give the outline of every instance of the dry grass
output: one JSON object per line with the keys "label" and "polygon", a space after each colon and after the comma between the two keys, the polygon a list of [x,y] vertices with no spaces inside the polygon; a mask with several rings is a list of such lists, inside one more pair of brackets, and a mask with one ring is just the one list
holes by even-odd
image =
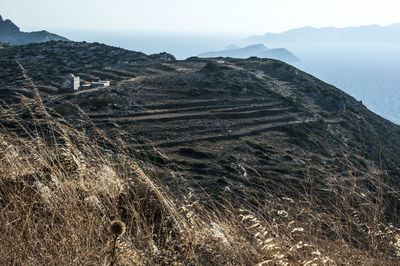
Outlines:
{"label": "dry grass", "polygon": [[[399,258],[400,246],[399,229],[387,223],[387,205],[382,191],[390,191],[396,200],[400,197],[396,189],[387,187],[380,174],[367,173],[363,176],[369,179],[375,188],[369,190],[356,182],[354,176],[334,182],[324,195],[314,193],[306,188],[301,192],[293,191],[286,197],[280,197],[273,191],[264,191],[268,196],[265,201],[253,198],[235,202],[226,197],[226,202],[214,202],[205,206],[201,198],[186,187],[187,193],[179,196],[169,192],[166,187],[152,179],[143,171],[150,163],[138,161],[133,154],[123,149],[119,141],[109,139],[92,125],[90,135],[81,128],[76,128],[50,113],[39,99],[31,100],[26,99],[24,105],[30,116],[21,118],[21,110],[9,106],[1,109],[2,120],[15,126],[16,133],[10,132],[10,124],[0,130],[0,265],[111,265],[114,239],[109,230],[110,221],[118,218],[126,224],[126,233],[118,238],[116,248],[116,265],[170,265],[286,265],[395,264]],[[350,171],[354,171],[350,163],[344,161]],[[82,123],[91,124],[82,116]]]}

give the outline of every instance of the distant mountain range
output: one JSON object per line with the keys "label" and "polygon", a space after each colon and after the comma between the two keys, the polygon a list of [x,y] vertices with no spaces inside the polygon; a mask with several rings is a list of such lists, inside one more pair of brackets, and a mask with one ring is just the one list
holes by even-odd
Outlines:
{"label": "distant mountain range", "polygon": [[284,44],[288,43],[293,44],[311,44],[315,45],[326,44],[344,44],[342,45],[351,44],[400,44],[400,23],[385,26],[373,25],[341,28],[331,27],[316,28],[312,27],[305,27],[289,30],[279,34],[271,33],[261,36],[252,36],[246,40],[257,44],[260,42],[270,44]]}
{"label": "distant mountain range", "polygon": [[0,42],[12,44],[17,45],[21,45],[31,43],[38,43],[55,40],[56,41],[60,40],[63,41],[70,41],[66,38],[46,31],[45,30],[32,32],[21,32],[19,27],[14,24],[11,20],[8,19],[4,20],[0,15]]}
{"label": "distant mountain range", "polygon": [[266,47],[262,44],[257,44],[249,46],[242,48],[231,48],[223,50],[217,51],[212,51],[199,54],[199,57],[207,58],[214,57],[221,57],[244,58],[248,58],[253,56],[261,58],[268,58],[275,59],[287,62],[296,62],[301,60],[291,53],[291,52],[284,48],[270,49]]}

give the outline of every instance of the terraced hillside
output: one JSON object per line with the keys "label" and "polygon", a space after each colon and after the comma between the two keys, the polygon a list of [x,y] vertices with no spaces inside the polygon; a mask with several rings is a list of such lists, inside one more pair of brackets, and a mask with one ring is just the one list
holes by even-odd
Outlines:
{"label": "terraced hillside", "polygon": [[[54,47],[69,54],[80,54],[90,59],[72,60],[64,71],[72,71],[76,66],[76,72],[85,80],[99,78],[112,80],[111,88],[82,91],[75,93],[61,93],[56,89],[51,93],[45,93],[44,103],[68,121],[79,124],[83,115],[75,108],[77,104],[91,120],[111,138],[123,138],[128,148],[140,157],[151,158],[159,180],[176,188],[177,176],[183,176],[183,181],[196,191],[217,197],[228,194],[236,198],[256,191],[262,199],[268,196],[264,193],[266,188],[273,190],[279,183],[280,190],[273,193],[287,196],[291,189],[324,195],[321,200],[328,200],[335,192],[332,188],[332,184],[342,185],[351,183],[355,175],[359,177],[355,182],[364,189],[376,185],[367,173],[387,176],[388,182],[397,187],[400,161],[400,128],[367,110],[362,104],[340,90],[286,64],[275,60],[252,58],[244,60],[224,58],[208,59],[190,58],[184,61],[176,61],[167,54],[148,57],[142,54],[131,52],[137,60],[125,62],[129,52],[119,49],[103,46],[101,55],[88,53],[100,47],[92,44],[82,44],[50,43]],[[52,86],[57,87],[60,81],[57,75],[43,64],[40,73],[51,73],[43,78],[34,69],[37,59],[33,60],[31,55],[16,51],[27,72],[43,93],[46,82],[54,82]],[[23,80],[20,70],[11,70],[14,78]],[[60,51],[52,61],[63,60],[65,53]],[[85,66],[80,60],[92,61],[91,65]],[[44,49],[43,45],[35,45],[37,50]]]}
{"label": "terraced hillside", "polygon": [[43,43],[34,43],[21,46],[17,46],[6,44],[0,44],[0,94],[3,100],[10,102],[18,101],[18,95],[31,95],[31,92],[23,89],[30,88],[23,76],[17,62],[21,63],[39,88],[43,95],[59,93],[65,74],[72,73],[81,77],[82,83],[96,81],[101,78],[116,82],[120,81],[126,78],[138,75],[141,71],[139,65],[143,65],[154,62],[174,61],[176,59],[171,55],[164,53],[152,55],[147,55],[143,53],[126,50],[97,43],[83,43],[55,41]]}
{"label": "terraced hillside", "polygon": [[[86,92],[76,95],[61,96],[82,107],[97,126],[106,131],[125,130],[135,139],[129,145],[138,153],[143,152],[153,160],[158,169],[158,177],[168,183],[173,181],[178,172],[201,194],[202,190],[217,196],[222,192],[238,196],[246,194],[249,187],[261,191],[267,187],[273,189],[276,183],[301,190],[307,187],[317,193],[328,194],[333,192],[326,186],[332,182],[346,182],[355,174],[360,176],[368,172],[391,173],[392,180],[397,183],[399,155],[395,147],[399,147],[399,140],[393,132],[399,132],[399,128],[368,111],[363,105],[341,91],[287,65],[276,61],[256,59],[241,60],[227,59],[204,60],[194,58],[181,62],[154,64],[142,69],[142,74],[128,77],[109,90]],[[371,182],[360,177],[358,183],[366,185]],[[61,104],[64,100],[58,99],[54,104]],[[287,195],[287,190],[280,193]]]}
{"label": "terraced hillside", "polygon": [[[6,230],[0,230],[0,264],[77,265],[308,265],[312,264],[395,265],[400,256],[399,200],[400,128],[370,111],[349,95],[287,64],[270,59],[193,58],[178,62],[169,54],[148,55],[98,44],[51,42],[24,46],[0,45],[0,211],[0,222]],[[99,78],[111,80],[111,87],[86,89],[70,92],[59,90],[63,75],[71,72],[78,75],[85,81]],[[107,227],[116,217],[126,224],[125,235],[111,235]]]}

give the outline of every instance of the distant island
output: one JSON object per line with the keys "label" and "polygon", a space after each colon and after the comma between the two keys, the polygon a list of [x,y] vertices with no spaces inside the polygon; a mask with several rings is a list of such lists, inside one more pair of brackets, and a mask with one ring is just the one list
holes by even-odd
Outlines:
{"label": "distant island", "polygon": [[22,32],[19,27],[15,25],[10,19],[3,20],[0,14],[0,42],[5,43],[17,45],[22,45],[32,43],[38,43],[50,41],[70,41],[66,38],[52,33],[50,33],[44,30],[40,31],[28,32]]}
{"label": "distant island", "polygon": [[310,45],[333,44],[337,45],[354,44],[400,44],[400,23],[397,23],[386,26],[372,25],[353,27],[338,28],[334,27],[329,27],[317,28],[309,26],[290,30],[278,34],[270,33],[260,36],[253,36],[245,40],[254,43],[281,44],[298,44],[296,45],[305,44]]}
{"label": "distant island", "polygon": [[240,58],[244,59],[255,56],[254,57],[275,59],[287,62],[297,62],[301,60],[298,58],[285,48],[281,48],[271,49],[268,48],[262,44],[256,44],[252,45],[242,48],[229,48],[224,50],[216,51],[212,51],[199,54],[199,57],[205,58],[216,57],[225,57]]}

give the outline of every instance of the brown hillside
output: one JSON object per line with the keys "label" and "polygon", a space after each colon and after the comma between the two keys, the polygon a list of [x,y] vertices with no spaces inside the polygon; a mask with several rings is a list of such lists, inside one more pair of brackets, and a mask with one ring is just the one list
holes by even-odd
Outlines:
{"label": "brown hillside", "polygon": [[[31,139],[34,131],[48,145],[65,145],[62,132],[55,133],[50,121],[76,129],[69,137],[79,150],[79,141],[73,141],[75,134],[84,134],[96,147],[109,164],[119,165],[122,155],[135,161],[157,186],[170,191],[173,198],[201,203],[201,210],[221,211],[221,217],[242,217],[242,222],[251,216],[259,219],[259,225],[244,223],[248,237],[268,231],[268,236],[260,240],[264,246],[276,238],[283,237],[281,233],[288,230],[293,245],[303,239],[315,244],[329,243],[324,251],[329,256],[335,253],[333,243],[347,243],[347,259],[332,258],[336,263],[359,262],[352,257],[369,257],[364,261],[377,262],[384,256],[393,261],[396,257],[391,241],[373,235],[399,222],[398,212],[400,161],[400,127],[374,114],[359,102],[340,90],[280,61],[256,58],[242,59],[220,58],[206,59],[192,58],[178,62],[169,54],[147,55],[98,44],[52,42],[25,46],[6,46],[0,49],[0,92],[4,103],[1,123],[6,132],[24,139]],[[257,250],[254,259],[238,257],[216,259],[215,264],[254,264],[262,261],[304,263],[311,259],[311,253],[282,253],[284,257],[271,258]],[[84,82],[99,79],[111,80],[111,87],[67,92],[59,91],[63,75],[70,72],[81,77]],[[291,222],[298,224],[307,236],[292,236],[296,231],[289,230]],[[29,103],[35,96],[35,85],[39,90],[44,106]],[[206,264],[195,248],[193,264]],[[292,221],[286,221],[278,211],[284,211]],[[96,152],[90,152],[86,157],[95,160]],[[271,234],[274,223],[281,232]],[[20,62],[28,76],[24,77],[23,72],[16,62]],[[264,229],[254,232],[258,228],[262,223]],[[123,171],[124,178],[130,175]],[[119,172],[122,166],[115,166]],[[236,237],[233,242],[241,242]],[[234,246],[235,252],[241,248]]]}

